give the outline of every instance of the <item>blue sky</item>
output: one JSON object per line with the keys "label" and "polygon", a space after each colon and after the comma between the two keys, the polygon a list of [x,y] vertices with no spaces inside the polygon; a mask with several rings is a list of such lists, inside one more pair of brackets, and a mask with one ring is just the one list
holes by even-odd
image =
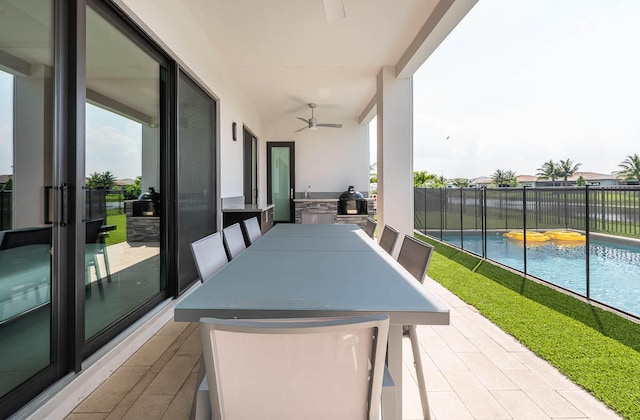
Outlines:
{"label": "blue sky", "polygon": [[497,169],[513,170],[518,174],[534,175],[545,161],[569,158],[582,164],[581,170],[610,174],[627,155],[640,152],[640,55],[637,50],[640,37],[640,1],[540,0],[533,1],[481,0],[414,76],[414,169],[427,171],[447,178],[489,176]]}

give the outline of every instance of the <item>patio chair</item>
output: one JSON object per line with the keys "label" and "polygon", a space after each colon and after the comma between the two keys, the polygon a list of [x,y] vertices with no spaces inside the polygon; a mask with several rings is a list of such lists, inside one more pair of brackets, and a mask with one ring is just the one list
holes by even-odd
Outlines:
{"label": "patio chair", "polygon": [[236,223],[223,229],[223,236],[225,248],[226,248],[229,261],[236,257],[246,249],[246,245],[242,231],[239,223]]}
{"label": "patio chair", "polygon": [[[433,250],[433,246],[408,235],[405,235],[397,260],[407,271],[421,283],[423,283],[425,274],[429,265]],[[403,336],[409,338],[411,343],[419,391],[421,399],[424,418],[430,420],[430,415],[422,364],[416,328],[416,325],[405,325],[403,328]]]}
{"label": "patio chair", "polygon": [[102,227],[105,219],[99,218],[90,220],[85,223],[85,266],[86,270],[85,285],[87,297],[90,297],[92,290],[90,280],[91,268],[95,269],[94,270],[101,298],[104,298],[104,290],[102,282],[102,276],[98,259],[101,254],[103,258],[107,281],[108,283],[112,282],[110,267],[106,246],[104,233],[102,231]]}
{"label": "patio chair", "polygon": [[224,266],[228,261],[227,255],[223,244],[222,233],[216,232],[190,244],[192,253],[201,282],[204,282]]}
{"label": "patio chair", "polygon": [[256,240],[260,238],[262,235],[259,223],[257,218],[255,216],[249,219],[243,220],[243,223],[247,239],[248,239],[249,245],[253,244]]}
{"label": "patio chair", "polygon": [[[200,327],[206,374],[197,395],[195,419],[206,418],[231,420],[260,418],[269,419],[379,419],[389,320],[388,314],[375,316],[323,319],[224,320],[211,318],[201,318]],[[209,396],[209,406],[201,400]],[[205,412],[208,407],[212,408],[212,413]]]}
{"label": "patio chair", "polygon": [[51,227],[36,227],[32,228],[24,228],[4,231],[0,243],[0,250],[10,249],[13,248],[30,245],[51,245],[52,241],[51,231]]}
{"label": "patio chair", "polygon": [[371,218],[367,218],[367,220],[366,225],[364,229],[366,234],[370,237],[373,238],[374,236],[375,230],[377,226],[377,222],[373,219]]}
{"label": "patio chair", "polygon": [[387,225],[384,226],[382,234],[379,241],[379,245],[388,253],[391,255],[395,246],[399,232],[395,229]]}

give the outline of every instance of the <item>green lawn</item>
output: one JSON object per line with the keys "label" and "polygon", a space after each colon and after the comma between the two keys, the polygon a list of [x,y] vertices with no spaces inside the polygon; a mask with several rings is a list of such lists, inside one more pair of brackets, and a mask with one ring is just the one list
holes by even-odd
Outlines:
{"label": "green lawn", "polygon": [[544,359],[548,361],[576,383],[587,390],[625,418],[640,419],[640,324],[631,321],[545,286],[459,250],[418,235],[422,239],[435,245],[436,251],[427,274],[474,307],[482,314]]}
{"label": "green lawn", "polygon": [[116,225],[116,229],[108,232],[108,235],[106,239],[106,244],[111,245],[126,241],[126,214],[113,214],[107,216],[107,224]]}

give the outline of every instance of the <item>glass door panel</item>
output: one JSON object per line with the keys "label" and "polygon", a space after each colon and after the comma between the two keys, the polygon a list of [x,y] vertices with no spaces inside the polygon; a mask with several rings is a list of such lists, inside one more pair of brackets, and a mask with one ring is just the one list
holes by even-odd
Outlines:
{"label": "glass door panel", "polygon": [[216,189],[215,176],[216,172],[215,161],[215,127],[216,103],[184,73],[180,73],[179,82],[179,109],[178,154],[179,158],[178,181],[178,249],[179,285],[180,291],[184,290],[198,278],[190,244],[216,230]]}
{"label": "glass door panel", "polygon": [[294,188],[294,144],[289,142],[271,142],[267,144],[268,180],[268,196],[270,201],[274,206],[274,222],[292,222],[294,214],[293,208]]}
{"label": "glass door panel", "polygon": [[[51,1],[0,1],[0,399],[29,379],[52,364],[52,338],[51,334],[52,316],[52,261],[59,251],[52,246],[53,229],[48,220],[47,195],[53,182],[53,6]],[[3,417],[3,405],[0,405],[0,417]]]}
{"label": "glass door panel", "polygon": [[160,206],[162,194],[160,187],[160,76],[162,69],[157,61],[93,9],[87,8],[86,75],[86,121],[85,170],[86,182],[84,186],[86,200],[84,221],[86,233],[85,278],[85,339],[89,339],[104,329],[127,315],[157,294],[163,288],[160,269],[160,231],[161,217]]}
{"label": "glass door panel", "polygon": [[244,188],[243,192],[244,196],[245,204],[252,204],[254,205],[258,203],[257,168],[257,145],[258,141],[256,137],[251,134],[245,127],[243,130],[243,152]]}

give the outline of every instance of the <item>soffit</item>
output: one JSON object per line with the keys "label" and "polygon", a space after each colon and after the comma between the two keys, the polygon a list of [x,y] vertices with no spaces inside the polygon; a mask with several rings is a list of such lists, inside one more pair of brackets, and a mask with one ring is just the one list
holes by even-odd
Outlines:
{"label": "soffit", "polygon": [[376,76],[382,66],[394,66],[417,35],[437,4],[437,0],[344,0],[345,18],[331,24],[327,23],[322,0],[190,0],[183,3],[206,34],[212,47],[230,69],[266,122],[288,115],[291,119],[292,129],[301,126],[294,116],[308,117],[307,102],[317,103],[316,116],[319,120],[337,122],[358,118],[376,92]]}

